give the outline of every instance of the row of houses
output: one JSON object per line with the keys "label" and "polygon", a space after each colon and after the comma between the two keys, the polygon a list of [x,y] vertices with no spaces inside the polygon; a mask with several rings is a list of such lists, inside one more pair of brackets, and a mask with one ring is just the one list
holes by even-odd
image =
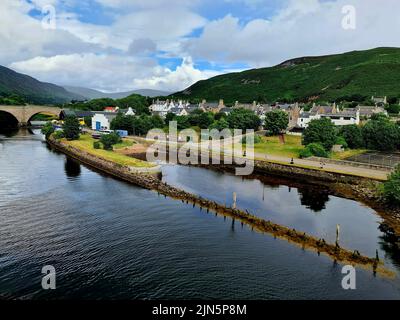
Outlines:
{"label": "row of houses", "polygon": [[[305,111],[305,105],[297,103],[289,104],[283,104],[279,103],[271,104],[262,104],[255,102],[248,104],[239,103],[237,100],[232,107],[227,107],[222,99],[217,102],[208,102],[204,100],[200,103],[194,104],[181,100],[177,101],[169,100],[163,101],[157,100],[153,102],[149,109],[152,114],[160,116],[164,119],[169,112],[178,116],[186,116],[197,110],[215,113],[224,113],[227,115],[236,108],[243,108],[252,111],[264,121],[266,114],[275,110],[281,110],[287,113],[289,118],[288,130],[304,130],[312,120],[325,118],[329,118],[335,125],[341,126],[360,123],[361,119],[369,119],[373,114],[382,113],[387,114],[384,106],[387,102],[386,97],[382,98],[371,97],[376,104],[375,106],[358,106],[354,108],[345,108],[340,110],[335,103],[328,106],[318,105],[314,103],[312,107],[309,111]],[[102,111],[89,111],[71,110],[67,109],[63,110],[60,116],[61,120],[67,116],[72,115],[78,117],[82,125],[84,124],[84,119],[88,117],[92,117],[92,129],[97,131],[104,130],[109,130],[113,119],[120,113],[134,116],[135,112],[132,108],[124,109],[120,109],[117,107],[107,107]]]}
{"label": "row of houses", "polygon": [[252,104],[245,104],[237,102],[231,107],[227,107],[222,99],[218,102],[214,102],[209,103],[204,100],[198,104],[193,104],[183,101],[162,101],[156,100],[150,107],[150,111],[164,118],[169,112],[178,116],[185,116],[196,110],[201,110],[205,112],[222,113],[229,114],[234,108],[243,108],[252,111],[264,120],[267,113],[277,109],[282,110],[288,114],[289,118],[288,130],[297,129],[301,130],[307,127],[310,122],[315,119],[328,118],[336,125],[339,126],[354,124],[359,124],[361,120],[370,118],[373,114],[380,113],[388,114],[383,105],[387,102],[386,98],[372,98],[377,104],[374,106],[358,106],[354,108],[345,108],[340,110],[335,103],[329,106],[318,105],[314,103],[310,111],[305,111],[305,106],[298,103],[288,104],[274,103],[276,104],[261,104],[254,101]]}

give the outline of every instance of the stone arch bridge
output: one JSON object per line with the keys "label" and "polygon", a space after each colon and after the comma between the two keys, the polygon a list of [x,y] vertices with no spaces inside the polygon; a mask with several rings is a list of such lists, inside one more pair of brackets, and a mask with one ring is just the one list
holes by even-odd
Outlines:
{"label": "stone arch bridge", "polygon": [[42,106],[33,105],[17,106],[4,106],[0,105],[0,112],[10,113],[18,122],[18,126],[27,126],[31,118],[35,115],[41,113],[51,114],[59,117],[62,110],[56,107]]}

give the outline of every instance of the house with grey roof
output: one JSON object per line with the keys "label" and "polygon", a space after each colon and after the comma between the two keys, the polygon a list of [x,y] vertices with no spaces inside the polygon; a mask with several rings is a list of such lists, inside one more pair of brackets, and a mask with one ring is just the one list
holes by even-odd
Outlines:
{"label": "house with grey roof", "polygon": [[313,108],[308,112],[301,111],[297,123],[297,128],[302,128],[304,129],[308,127],[309,123],[313,120],[327,118],[331,120],[336,126],[342,126],[356,124],[357,126],[360,122],[360,111],[357,109],[348,109],[341,111],[338,110],[335,105],[330,108],[326,108],[327,111],[335,111],[333,112],[320,112],[324,109],[318,108]]}

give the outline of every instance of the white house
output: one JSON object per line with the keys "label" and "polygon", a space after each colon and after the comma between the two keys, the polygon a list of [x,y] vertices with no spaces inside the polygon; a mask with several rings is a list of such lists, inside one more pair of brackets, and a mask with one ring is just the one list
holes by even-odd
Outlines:
{"label": "white house", "polygon": [[95,112],[92,118],[92,129],[97,131],[106,130],[110,130],[112,120],[117,117],[118,113],[104,111],[102,112]]}
{"label": "white house", "polygon": [[119,110],[119,112],[101,111],[103,112],[94,112],[94,114],[92,118],[92,129],[97,131],[104,130],[110,130],[112,120],[117,117],[118,114],[121,113],[128,116],[128,115],[133,116],[135,115],[135,112],[131,107],[127,110]]}
{"label": "white house", "polygon": [[334,113],[327,113],[317,114],[309,112],[302,112],[299,117],[297,121],[297,127],[302,128],[307,128],[309,124],[312,120],[325,118],[329,118],[336,126],[342,126],[355,124],[358,125],[360,124],[360,113],[359,109],[354,111],[346,111]]}
{"label": "white house", "polygon": [[159,115],[160,117],[164,117],[169,113],[173,113],[178,114],[177,109],[180,109],[179,113],[181,113],[185,114],[187,112],[183,111],[181,111],[190,105],[190,104],[185,101],[180,100],[180,101],[175,102],[171,100],[163,101],[158,100],[153,102],[153,103],[149,108],[153,115]]}

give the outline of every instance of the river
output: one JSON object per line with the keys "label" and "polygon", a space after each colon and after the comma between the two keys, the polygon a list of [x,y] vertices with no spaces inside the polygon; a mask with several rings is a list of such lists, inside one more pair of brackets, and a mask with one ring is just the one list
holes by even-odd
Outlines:
{"label": "river", "polygon": [[[369,270],[357,269],[357,290],[342,289],[342,265],[335,263],[329,258],[265,234],[253,231],[245,225],[172,199],[167,198],[96,172],[48,148],[41,135],[36,132],[20,131],[0,138],[0,297],[26,299],[252,299],[400,299],[400,255],[387,241],[379,229],[380,217],[371,209],[357,202],[333,196],[326,190],[305,185],[290,186],[290,182],[263,177],[244,179],[228,174],[205,169],[170,165],[163,168],[164,180],[189,191],[220,202],[232,203],[232,192],[238,192],[238,206],[264,218],[329,240],[334,242],[336,223],[341,225],[341,246],[375,257],[376,249],[386,266],[397,274],[394,279],[375,275]],[[57,273],[57,290],[44,291],[41,286],[41,268],[46,265],[53,265]]]}

